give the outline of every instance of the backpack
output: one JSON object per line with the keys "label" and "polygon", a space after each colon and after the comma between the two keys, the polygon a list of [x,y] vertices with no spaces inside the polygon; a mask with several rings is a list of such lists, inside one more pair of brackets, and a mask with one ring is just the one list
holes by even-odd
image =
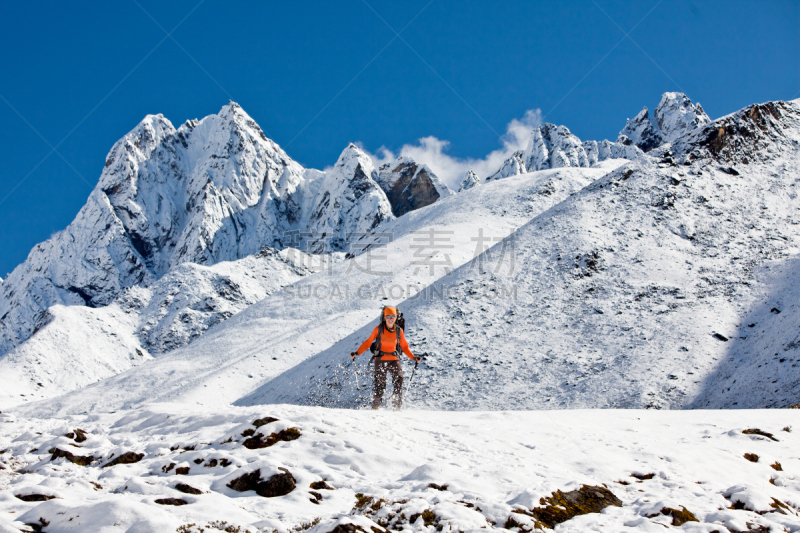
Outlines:
{"label": "backpack", "polygon": [[[378,333],[376,340],[370,345],[370,351],[373,355],[371,360],[380,356],[381,338],[382,335],[385,330],[384,312],[382,307],[380,318],[380,321]],[[399,357],[401,353],[400,340],[400,334],[399,330],[404,330],[405,322],[403,315],[398,308],[398,314],[395,325],[397,339],[396,348],[394,354]]]}

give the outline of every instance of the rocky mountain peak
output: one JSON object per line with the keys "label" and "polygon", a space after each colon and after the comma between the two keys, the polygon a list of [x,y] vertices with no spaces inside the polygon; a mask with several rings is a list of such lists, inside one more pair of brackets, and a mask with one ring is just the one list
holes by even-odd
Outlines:
{"label": "rocky mountain peak", "polygon": [[528,172],[523,158],[524,152],[521,150],[513,153],[512,156],[505,160],[499,169],[485,179],[486,183],[500,179],[502,179]]}
{"label": "rocky mountain peak", "polygon": [[[698,160],[710,159],[726,165],[733,163],[746,165],[779,159],[784,152],[790,152],[800,145],[800,99],[788,102],[780,101],[752,105],[734,113],[720,118],[675,141],[672,146],[673,155],[678,161],[686,163]],[[728,167],[726,173],[738,172],[732,167]]]}
{"label": "rocky mountain peak", "polygon": [[530,172],[544,169],[562,167],[583,167],[590,166],[587,156],[582,146],[580,139],[571,133],[569,129],[564,126],[548,123],[535,129],[528,145],[523,155],[523,159],[526,169]]}
{"label": "rocky mountain peak", "polygon": [[333,168],[323,176],[319,189],[313,200],[307,227],[310,236],[307,240],[307,249],[316,252],[331,250],[346,250],[354,237],[363,236],[385,220],[393,218],[391,206],[384,192],[376,181],[377,173],[370,157],[352,142],[343,151]]}
{"label": "rocky mountain peak", "polygon": [[685,94],[678,92],[667,92],[662,95],[662,99],[654,112],[654,117],[663,138],[663,142],[672,142],[683,135],[712,122],[699,104],[694,104]]}
{"label": "rocky mountain peak", "polygon": [[633,144],[645,152],[647,152],[663,143],[663,138],[657,125],[654,124],[650,118],[648,109],[646,106],[632,119],[628,119],[626,124],[622,131],[620,131],[617,142],[627,145]]}
{"label": "rocky mountain peak", "polygon": [[480,185],[481,183],[479,178],[475,172],[471,169],[467,171],[461,183],[458,192],[464,191]]}
{"label": "rocky mountain peak", "polygon": [[449,196],[454,193],[425,165],[418,163],[409,157],[401,156],[392,163],[381,166],[377,179],[378,184],[386,194],[391,205],[394,216],[399,217],[406,213],[431,204],[441,198]]}
{"label": "rocky mountain peak", "polygon": [[620,134],[620,140],[627,143],[605,141],[598,142],[592,140],[583,142],[564,126],[548,123],[533,130],[530,140],[525,150],[513,153],[496,172],[485,179],[487,183],[496,180],[520,174],[553,168],[572,167],[590,167],[601,161],[612,158],[636,159],[644,152],[625,136]]}

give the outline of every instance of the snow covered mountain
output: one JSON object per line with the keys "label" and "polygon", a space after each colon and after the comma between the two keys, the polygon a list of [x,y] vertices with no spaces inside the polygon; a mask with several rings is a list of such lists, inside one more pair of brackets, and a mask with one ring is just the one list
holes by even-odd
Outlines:
{"label": "snow covered mountain", "polygon": [[496,172],[486,178],[486,183],[520,174],[547,169],[570,167],[591,167],[605,160],[622,158],[634,160],[643,154],[637,147],[608,141],[582,141],[565,127],[547,123],[534,130],[525,150],[515,152],[511,157],[506,160]]}
{"label": "snow covered mountain", "polygon": [[517,151],[512,156],[505,160],[499,169],[485,179],[486,183],[522,174],[527,173],[526,165],[523,160],[523,151]]}
{"label": "snow covered mountain", "polygon": [[[394,218],[388,197],[377,183],[378,175],[367,155],[352,144],[346,148],[330,173],[303,168],[267,137],[241,107],[232,102],[215,115],[187,122],[177,129],[162,115],[149,115],[110,150],[100,180],[76,218],[67,228],[33,249],[26,261],[13,271],[0,288],[0,356],[27,340],[33,331],[47,323],[47,309],[54,305],[98,307],[107,306],[129,287],[147,287],[183,264],[212,265],[251,256],[267,245],[278,249],[290,246],[321,252],[346,251],[352,238],[367,234],[383,221]],[[403,165],[416,170],[410,180],[397,180],[389,171],[383,182],[398,186],[387,190],[396,203],[400,215],[451,193],[430,171],[408,159]],[[149,338],[144,344],[169,346],[170,340]]]}
{"label": "snow covered mountain", "polygon": [[[800,352],[797,259],[800,248],[800,100],[751,106],[681,137],[657,158],[641,158],[620,168],[539,215],[479,257],[435,282],[422,296],[402,303],[414,352],[430,354],[417,373],[412,401],[421,408],[448,409],[623,407],[779,407],[796,404],[800,395]],[[336,344],[240,400],[239,404],[290,403],[355,407],[369,402],[369,390],[356,391],[351,370],[340,358],[366,338],[375,325],[374,320]],[[460,194],[486,193],[496,183]]]}
{"label": "snow covered mountain", "polygon": [[181,263],[213,264],[225,260],[234,260],[257,252],[266,244],[282,244],[283,232],[297,226],[291,222],[300,217],[303,203],[309,201],[308,182],[316,181],[271,141],[239,106],[233,103],[201,121],[189,121],[176,130],[162,115],[150,115],[112,147],[97,186],[71,225],[32,250],[27,260],[9,275],[0,299],[0,355],[26,339],[48,307],[57,304],[96,307],[107,305],[127,287],[150,284]]}
{"label": "snow covered mountain", "polygon": [[670,143],[683,136],[711,122],[699,103],[694,105],[684,93],[668,92],[663,95],[660,104],[656,107],[652,121],[646,106],[636,117],[627,121],[625,128],[620,132],[617,142],[625,145],[632,144],[647,152],[666,143]]}
{"label": "snow covered mountain", "polygon": [[582,141],[565,127],[547,123],[535,129],[525,150],[516,152],[502,164],[500,168],[484,181],[489,182],[528,172],[551,168],[572,167],[589,167],[609,158],[623,158],[635,160],[644,152],[673,141],[709,123],[710,119],[699,104],[694,105],[684,93],[669,92],[664,94],[654,113],[655,123],[651,120],[646,106],[634,119],[629,119],[625,127],[620,133],[616,142],[605,141]]}
{"label": "snow covered mountain", "polygon": [[477,175],[471,168],[465,175],[459,187],[458,192],[470,189],[481,184],[480,178]]}

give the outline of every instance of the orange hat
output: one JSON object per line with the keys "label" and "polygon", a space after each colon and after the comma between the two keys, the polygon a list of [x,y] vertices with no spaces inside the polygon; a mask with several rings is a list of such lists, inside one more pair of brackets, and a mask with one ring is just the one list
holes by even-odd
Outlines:
{"label": "orange hat", "polygon": [[394,307],[385,307],[383,313],[384,316],[388,315],[392,315],[392,314],[396,316],[398,313],[397,314],[397,309]]}

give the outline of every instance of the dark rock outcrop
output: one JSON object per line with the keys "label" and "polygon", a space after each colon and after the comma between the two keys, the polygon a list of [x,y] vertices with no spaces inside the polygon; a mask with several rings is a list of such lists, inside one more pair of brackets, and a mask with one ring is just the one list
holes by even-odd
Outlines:
{"label": "dark rock outcrop", "polygon": [[203,494],[203,491],[195,488],[187,484],[181,483],[175,484],[175,489],[183,493],[197,495]]}
{"label": "dark rock outcrop", "polygon": [[381,166],[379,170],[377,181],[385,193],[391,205],[393,214],[397,217],[435,202],[442,197],[451,195],[452,193],[427,166],[416,163],[413,159],[406,157],[401,157],[392,163]]}
{"label": "dark rock outcrop", "polygon": [[244,446],[249,449],[257,449],[266,448],[282,441],[286,442],[298,439],[301,435],[300,429],[292,427],[269,435],[265,437],[262,433],[257,434],[244,441]]}
{"label": "dark rock outcrop", "polygon": [[88,466],[96,459],[91,456],[85,456],[75,455],[68,451],[62,450],[59,448],[55,448],[48,451],[52,454],[51,461],[60,458],[64,458],[68,461],[80,466]]}
{"label": "dark rock outcrop", "polygon": [[144,453],[126,452],[101,467],[104,468],[111,467],[120,464],[130,464],[135,463],[141,461],[144,457]]}
{"label": "dark rock outcrop", "polygon": [[281,473],[272,475],[266,480],[261,479],[260,469],[241,476],[228,483],[228,487],[238,492],[242,492],[253,490],[260,496],[265,497],[276,497],[288,494],[296,487],[296,480],[288,469],[280,468]]}
{"label": "dark rock outcrop", "polygon": [[161,505],[167,505],[178,506],[187,505],[188,502],[182,499],[178,498],[166,498],[162,499],[158,499],[154,502]]}
{"label": "dark rock outcrop", "polygon": [[535,518],[537,522],[551,529],[557,525],[579,515],[599,512],[611,505],[622,507],[622,501],[614,495],[611,491],[604,487],[583,485],[580,489],[565,493],[559,490],[555,491],[551,496],[541,498],[539,503],[543,506],[527,511],[518,510],[521,514],[525,514]]}

